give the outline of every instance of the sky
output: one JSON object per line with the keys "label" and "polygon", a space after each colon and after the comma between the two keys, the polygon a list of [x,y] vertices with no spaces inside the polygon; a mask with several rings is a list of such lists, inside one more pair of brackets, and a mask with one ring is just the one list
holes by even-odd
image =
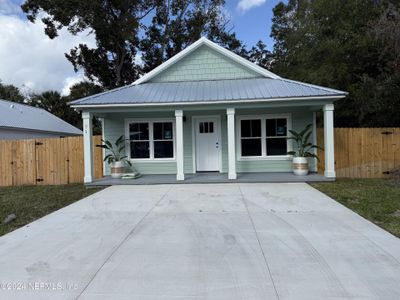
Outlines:
{"label": "sky", "polygon": [[[57,38],[51,40],[44,33],[44,27],[40,20],[35,23],[29,22],[19,7],[24,0],[0,0],[0,81],[4,84],[12,84],[17,86],[27,93],[33,92],[37,93],[49,90],[56,90],[65,95],[69,93],[69,87],[78,82],[84,80],[82,72],[75,73],[71,63],[66,59],[64,54],[81,43],[86,43],[90,48],[95,46],[94,38],[87,32],[74,36],[63,29]],[[273,42],[269,36],[271,27],[272,9],[280,0],[226,0],[226,12],[231,21],[231,25],[239,38],[249,49],[261,39],[266,44],[268,48],[272,50]]]}

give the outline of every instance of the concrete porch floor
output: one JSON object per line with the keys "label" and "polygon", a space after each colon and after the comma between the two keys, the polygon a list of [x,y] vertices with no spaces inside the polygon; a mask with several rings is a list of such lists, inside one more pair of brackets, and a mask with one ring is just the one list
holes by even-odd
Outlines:
{"label": "concrete porch floor", "polygon": [[322,175],[315,173],[311,173],[305,176],[297,176],[291,173],[281,172],[257,173],[237,173],[237,180],[229,180],[226,173],[210,172],[208,173],[185,174],[185,181],[176,181],[176,174],[162,175],[143,175],[139,178],[135,179],[115,179],[108,176],[99,179],[95,179],[92,183],[87,183],[86,186],[101,186],[124,185],[143,185],[166,184],[193,184],[216,183],[279,183],[302,182],[323,182],[334,181],[335,179],[331,178],[327,178]]}

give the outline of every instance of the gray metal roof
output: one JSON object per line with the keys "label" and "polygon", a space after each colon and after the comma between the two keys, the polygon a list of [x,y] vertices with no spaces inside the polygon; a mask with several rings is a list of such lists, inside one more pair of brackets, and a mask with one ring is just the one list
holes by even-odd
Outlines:
{"label": "gray metal roof", "polygon": [[260,100],[310,97],[345,96],[346,92],[336,90],[286,79],[256,78],[252,79],[223,80],[207,81],[196,81],[174,82],[152,83],[145,83],[137,85],[131,85],[73,101],[71,105],[83,105],[124,104],[175,103],[198,102],[239,101],[244,102],[247,100]]}
{"label": "gray metal roof", "polygon": [[5,100],[0,100],[0,127],[6,127],[22,129],[37,130],[41,131],[63,133],[71,135],[78,135],[82,134],[82,131],[59,118],[43,109],[38,108]]}

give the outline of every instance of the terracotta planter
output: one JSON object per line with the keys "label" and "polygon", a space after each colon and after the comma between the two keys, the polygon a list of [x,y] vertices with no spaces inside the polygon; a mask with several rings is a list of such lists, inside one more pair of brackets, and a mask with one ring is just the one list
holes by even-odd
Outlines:
{"label": "terracotta planter", "polygon": [[299,176],[307,175],[309,172],[309,166],[307,158],[303,157],[294,157],[293,160],[293,173],[296,175],[301,175]]}
{"label": "terracotta planter", "polygon": [[124,161],[118,161],[110,164],[111,170],[111,177],[114,178],[121,178],[125,171],[125,166]]}

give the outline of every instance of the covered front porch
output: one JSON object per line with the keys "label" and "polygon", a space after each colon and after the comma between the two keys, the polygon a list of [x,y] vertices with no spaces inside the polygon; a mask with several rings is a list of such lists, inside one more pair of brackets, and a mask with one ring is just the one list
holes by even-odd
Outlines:
{"label": "covered front porch", "polygon": [[100,179],[96,179],[92,182],[85,185],[90,186],[101,186],[124,185],[146,185],[169,184],[195,184],[218,183],[227,183],[231,182],[240,183],[286,183],[309,182],[326,182],[333,181],[336,179],[326,177],[320,174],[314,173],[304,176],[297,176],[288,172],[243,173],[237,173],[237,178],[233,180],[228,179],[226,174],[213,172],[211,173],[204,173],[188,174],[185,176],[185,180],[177,180],[176,175],[170,174],[159,175],[155,174],[151,174],[143,175],[136,179],[119,179],[111,178],[111,176],[106,176]]}
{"label": "covered front porch", "polygon": [[[174,183],[184,181],[188,183],[229,182],[300,182],[330,180],[335,179],[333,143],[333,103],[317,100],[311,104],[307,102],[294,104],[289,102],[230,106],[203,106],[169,107],[148,107],[88,110],[82,112],[84,130],[85,153],[85,184],[92,185]],[[104,179],[94,180],[93,169],[92,120],[93,116],[101,117],[103,125],[103,139],[114,141],[122,134],[126,138],[126,153],[136,170],[143,175],[140,179],[116,180],[110,178],[110,167],[105,163]],[[313,124],[312,143],[316,143],[316,112],[323,110],[324,124],[325,172],[324,176],[316,174],[317,166],[315,159],[310,159],[310,175],[303,177],[294,176],[291,172],[291,157],[285,152],[294,148],[290,140],[286,141],[289,128],[299,131],[309,124]],[[267,126],[275,121],[277,133],[279,122],[283,123],[284,130],[272,137]],[[258,133],[244,133],[244,126],[259,126]],[[144,130],[146,134],[137,136],[137,132]],[[170,150],[164,148],[166,144],[170,144]],[[279,148],[283,142],[285,149]],[[157,128],[162,128],[160,133]]]}

